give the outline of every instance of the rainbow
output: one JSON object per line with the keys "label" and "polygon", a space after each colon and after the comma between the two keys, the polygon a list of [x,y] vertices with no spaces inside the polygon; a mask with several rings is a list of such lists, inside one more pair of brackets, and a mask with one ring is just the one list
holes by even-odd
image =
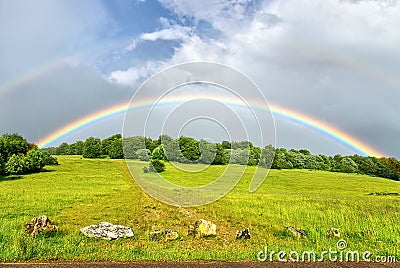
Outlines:
{"label": "rainbow", "polygon": [[[328,124],[320,121],[312,117],[284,107],[276,105],[270,105],[270,110],[273,115],[285,118],[317,131],[343,145],[355,151],[356,153],[367,156],[374,156],[378,157],[385,155],[358,139],[348,134],[343,131]],[[137,109],[153,105],[155,100],[143,100],[132,105],[128,102],[112,106],[90,114],[79,119],[59,129],[36,142],[39,148],[45,148],[55,141],[77,130],[106,119],[119,115],[123,115],[128,110]],[[161,100],[160,104],[171,104],[181,100],[182,99],[170,99]],[[262,109],[266,109],[265,106],[256,102],[251,102],[251,107]],[[243,105],[243,103],[239,103],[235,100],[224,100],[224,103],[237,104]]]}

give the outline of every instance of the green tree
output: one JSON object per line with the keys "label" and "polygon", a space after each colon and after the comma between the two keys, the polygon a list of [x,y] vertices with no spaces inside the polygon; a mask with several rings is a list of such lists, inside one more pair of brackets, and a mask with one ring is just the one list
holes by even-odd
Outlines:
{"label": "green tree", "polygon": [[159,173],[165,171],[165,164],[161,161],[157,159],[153,159],[149,164],[149,170],[152,172],[157,172]]}
{"label": "green tree", "polygon": [[231,143],[228,141],[222,141],[222,145],[223,149],[231,149]]}
{"label": "green tree", "polygon": [[69,145],[69,148],[67,148],[67,151],[69,155],[82,155],[83,153],[84,142],[79,140]]}
{"label": "green tree", "polygon": [[0,175],[5,174],[5,163],[1,155],[0,156]]}
{"label": "green tree", "polygon": [[191,162],[199,159],[201,155],[199,146],[199,142],[194,139],[189,137],[181,136],[178,140],[180,150],[182,154],[186,159],[186,160],[191,161]]}
{"label": "green tree", "polygon": [[222,146],[222,145],[217,143],[215,149],[216,147],[216,152],[214,160],[212,163],[212,164],[217,165],[226,165],[228,162],[228,156],[225,150]]}
{"label": "green tree", "polygon": [[145,138],[142,136],[137,136],[133,137],[123,138],[123,150],[125,158],[132,159],[137,159],[136,152],[141,149],[145,149],[146,147],[145,142]]}
{"label": "green tree", "polygon": [[83,157],[86,158],[97,158],[101,157],[102,154],[101,143],[100,139],[92,137],[89,137],[85,142],[83,148]]}
{"label": "green tree", "polygon": [[111,144],[116,140],[122,140],[122,138],[121,134],[116,134],[104,139],[103,139],[101,143],[102,149],[102,153],[110,156],[111,158],[110,154]]}
{"label": "green tree", "polygon": [[16,134],[5,134],[0,137],[0,154],[4,161],[7,162],[9,158],[13,155],[17,155],[21,154],[24,155],[30,150],[35,148],[36,146],[33,144],[28,143],[23,137],[18,134],[14,133]]}
{"label": "green tree", "polygon": [[158,147],[154,149],[152,154],[151,159],[156,160],[167,160],[166,155],[165,157],[164,145],[159,145]]}
{"label": "green tree", "polygon": [[109,146],[108,151],[108,155],[109,155],[111,159],[122,159],[124,158],[123,145],[122,138],[118,138],[120,139],[114,139]]}
{"label": "green tree", "polygon": [[57,148],[56,153],[58,155],[68,155],[70,152],[69,144],[64,142],[65,143],[60,144]]}
{"label": "green tree", "polygon": [[140,149],[136,152],[137,158],[138,159],[142,161],[149,161],[151,154],[151,153],[149,149]]}

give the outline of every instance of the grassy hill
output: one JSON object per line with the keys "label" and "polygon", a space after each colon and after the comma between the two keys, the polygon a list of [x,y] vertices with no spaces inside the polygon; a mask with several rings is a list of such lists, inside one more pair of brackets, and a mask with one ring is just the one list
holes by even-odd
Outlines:
{"label": "grassy hill", "polygon": [[[0,261],[35,260],[256,260],[256,254],[267,245],[269,250],[289,252],[293,250],[300,252],[307,250],[322,251],[336,248],[337,239],[327,237],[326,232],[331,226],[339,229],[350,250],[370,251],[375,255],[394,255],[400,261],[400,197],[367,195],[374,192],[400,192],[400,182],[361,175],[301,170],[272,170],[262,186],[254,194],[247,191],[254,167],[249,167],[236,187],[225,197],[209,205],[193,208],[178,208],[161,203],[145,194],[131,177],[124,160],[86,159],[76,156],[59,156],[59,166],[48,167],[48,172],[21,176],[0,178]],[[107,221],[132,227],[135,233],[135,239],[110,241],[91,239],[79,234],[80,227]],[[183,173],[168,163],[164,176],[176,184],[190,186],[207,184],[215,175],[223,172],[224,166],[211,166],[200,173]],[[61,230],[55,234],[41,235],[35,238],[24,235],[24,226],[31,218],[46,214]],[[202,217],[217,224],[218,237],[199,239],[187,236],[187,226]],[[182,238],[177,241],[151,241],[147,235],[153,229],[173,229],[180,232]],[[285,231],[287,226],[305,229],[309,239],[297,239]],[[253,239],[240,241],[234,238],[236,230],[249,228]],[[133,160],[130,164],[139,169],[149,164]]]}

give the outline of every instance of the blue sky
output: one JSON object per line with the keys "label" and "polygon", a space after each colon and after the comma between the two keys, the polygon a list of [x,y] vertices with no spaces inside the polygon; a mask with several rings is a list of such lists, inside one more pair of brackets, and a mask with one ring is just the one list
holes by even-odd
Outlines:
{"label": "blue sky", "polygon": [[[198,1],[162,0],[158,1],[36,0],[0,0],[0,111],[1,133],[19,132],[32,141],[36,141],[78,118],[113,105],[128,101],[143,81],[164,68],[189,61],[209,61],[225,64],[241,71],[256,83],[271,103],[286,107],[311,116],[336,127],[389,155],[400,157],[400,124],[398,120],[400,92],[400,36],[398,32],[400,6],[397,0],[372,1],[329,0],[323,1],[304,0],[294,1],[206,0]],[[317,133],[283,119],[277,119],[277,145],[292,148],[307,148],[316,153],[336,154],[350,154],[354,152]],[[121,131],[123,117],[117,117],[78,131],[58,142],[84,139],[89,136],[105,137]]]}

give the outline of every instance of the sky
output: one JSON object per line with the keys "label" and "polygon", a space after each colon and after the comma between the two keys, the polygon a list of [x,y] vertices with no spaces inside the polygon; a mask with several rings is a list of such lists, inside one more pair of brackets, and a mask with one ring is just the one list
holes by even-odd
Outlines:
{"label": "sky", "polygon": [[[66,125],[92,113],[129,101],[144,81],[168,67],[194,61],[204,61],[223,64],[241,72],[256,84],[270,104],[281,106],[311,117],[337,128],[388,156],[400,157],[400,122],[397,117],[400,113],[400,37],[398,29],[400,22],[400,4],[395,0],[326,0],[322,1],[304,0],[289,1],[261,0],[236,0],[230,1],[210,0],[194,1],[172,0],[149,1],[141,0],[80,1],[74,0],[0,0],[0,133],[19,133],[32,142],[37,142]],[[275,146],[298,149],[305,148],[314,153],[333,154],[355,154],[354,150],[310,128],[283,117],[275,116],[276,133]],[[53,142],[52,146],[93,136],[103,138],[123,131],[124,115],[120,114],[82,128]],[[216,121],[208,120],[204,126],[193,124],[187,127],[187,134],[196,133],[197,138],[225,139],[222,128],[218,129]],[[208,118],[221,109],[217,104],[202,104],[197,109],[208,110]],[[171,129],[181,129],[186,120],[168,120]],[[152,135],[156,138],[157,128],[154,122]],[[235,134],[235,128],[231,127],[230,134]],[[147,97],[153,96],[149,89]],[[161,108],[159,114],[166,113]]]}

